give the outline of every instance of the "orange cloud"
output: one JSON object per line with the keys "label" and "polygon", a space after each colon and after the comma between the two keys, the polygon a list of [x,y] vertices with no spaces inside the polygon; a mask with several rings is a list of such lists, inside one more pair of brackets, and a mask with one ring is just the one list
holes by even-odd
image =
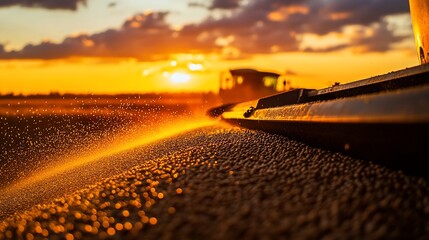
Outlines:
{"label": "orange cloud", "polygon": [[336,13],[332,13],[329,15],[330,19],[335,21],[337,20],[341,20],[349,18],[351,14],[347,12],[340,12]]}
{"label": "orange cloud", "polygon": [[284,20],[288,19],[289,15],[296,14],[301,14],[305,15],[309,13],[310,10],[309,10],[308,6],[302,5],[291,5],[293,6],[289,6],[281,7],[280,9],[270,12],[267,17],[269,20],[277,22],[286,21]]}
{"label": "orange cloud", "polygon": [[18,6],[34,8],[42,8],[54,10],[59,10],[57,9],[66,10],[77,10],[78,6],[81,5],[86,5],[86,0],[3,0],[1,1],[0,2],[0,7]]}

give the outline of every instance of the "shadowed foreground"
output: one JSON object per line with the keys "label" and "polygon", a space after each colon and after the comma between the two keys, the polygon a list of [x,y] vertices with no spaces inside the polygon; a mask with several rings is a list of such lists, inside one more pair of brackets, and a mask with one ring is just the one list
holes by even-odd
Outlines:
{"label": "shadowed foreground", "polygon": [[371,239],[382,238],[394,238],[423,239],[429,237],[429,184],[424,178],[409,176],[400,171],[391,170],[382,166],[311,147],[284,137],[236,128],[208,127],[181,135],[161,144],[166,152],[163,157],[148,159],[143,146],[126,153],[130,159],[140,160],[141,164],[126,172],[104,180],[74,193],[57,199],[49,204],[36,206],[25,213],[17,214],[0,224],[0,238],[58,239],[259,239],[298,238],[302,239],[341,238]]}

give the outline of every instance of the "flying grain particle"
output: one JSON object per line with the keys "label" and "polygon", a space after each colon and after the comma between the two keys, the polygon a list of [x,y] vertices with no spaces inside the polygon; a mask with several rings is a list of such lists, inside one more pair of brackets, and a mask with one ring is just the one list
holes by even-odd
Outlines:
{"label": "flying grain particle", "polygon": [[19,225],[18,228],[19,233],[20,232],[24,232],[25,228],[23,225]]}
{"label": "flying grain particle", "polygon": [[93,230],[91,225],[85,225],[84,229],[85,229],[86,232],[92,232],[92,230]]}
{"label": "flying grain particle", "polygon": [[37,233],[41,234],[42,232],[42,228],[39,226],[38,225],[35,229],[36,233]]}
{"label": "flying grain particle", "polygon": [[119,223],[118,223],[115,225],[115,229],[118,231],[122,231],[123,229],[123,224]]}
{"label": "flying grain particle", "polygon": [[145,216],[146,212],[145,214],[145,211],[142,210],[138,212],[138,215],[141,217]]}
{"label": "flying grain particle", "polygon": [[124,210],[122,213],[123,216],[125,217],[129,217],[130,214],[128,210]]}
{"label": "flying grain particle", "polygon": [[107,237],[107,233],[103,231],[101,231],[98,235],[99,239],[106,239]]}
{"label": "flying grain particle", "polygon": [[180,188],[177,188],[176,191],[177,194],[182,194],[183,192],[184,191]]}
{"label": "flying grain particle", "polygon": [[74,237],[77,239],[81,239],[82,237],[82,233],[78,231],[74,233]]}
{"label": "flying grain particle", "polygon": [[49,235],[49,233],[47,229],[43,229],[42,231],[42,235],[45,237],[48,237]]}
{"label": "flying grain particle", "polygon": [[110,221],[103,221],[102,224],[103,227],[107,229],[110,225],[109,222]]}
{"label": "flying grain particle", "polygon": [[29,240],[34,240],[34,235],[31,233],[27,233],[26,235],[26,239]]}
{"label": "flying grain particle", "polygon": [[78,212],[76,212],[74,216],[75,216],[76,219],[80,219],[82,216],[82,214]]}
{"label": "flying grain particle", "polygon": [[93,227],[99,228],[101,226],[100,222],[97,221],[93,223]]}
{"label": "flying grain particle", "polygon": [[133,226],[132,225],[130,222],[125,222],[124,224],[124,228],[127,230],[131,230]]}
{"label": "flying grain particle", "polygon": [[344,146],[344,150],[347,151],[351,150],[350,149],[350,144],[345,144]]}
{"label": "flying grain particle", "polygon": [[142,229],[143,227],[143,223],[141,222],[137,222],[134,224],[134,228],[133,231],[138,231]]}
{"label": "flying grain particle", "polygon": [[66,240],[74,240],[75,239],[73,234],[69,233],[68,232],[65,236]]}
{"label": "flying grain particle", "polygon": [[160,199],[163,199],[164,198],[164,194],[162,193],[158,193],[157,197]]}
{"label": "flying grain particle", "polygon": [[168,209],[168,213],[170,214],[174,214],[176,211],[177,210],[173,207],[169,207]]}
{"label": "flying grain particle", "polygon": [[155,217],[151,217],[149,220],[149,223],[152,225],[156,225],[157,223],[157,219]]}
{"label": "flying grain particle", "polygon": [[111,236],[113,236],[115,233],[116,232],[114,228],[111,227],[107,229],[107,234]]}

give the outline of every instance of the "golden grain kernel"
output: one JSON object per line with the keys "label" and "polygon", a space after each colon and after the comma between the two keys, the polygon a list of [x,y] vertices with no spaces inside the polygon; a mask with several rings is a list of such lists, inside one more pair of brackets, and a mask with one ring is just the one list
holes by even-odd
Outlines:
{"label": "golden grain kernel", "polygon": [[101,239],[106,239],[107,237],[107,233],[103,231],[102,231],[98,234],[98,238]]}
{"label": "golden grain kernel", "polygon": [[100,222],[97,221],[93,223],[93,226],[97,228],[99,228],[101,226]]}
{"label": "golden grain kernel", "polygon": [[168,213],[170,214],[174,214],[176,211],[177,210],[173,207],[169,207],[168,209]]}
{"label": "golden grain kernel", "polygon": [[42,235],[45,237],[48,237],[49,235],[49,233],[47,229],[43,229],[42,231]]}
{"label": "golden grain kernel", "polygon": [[107,234],[111,236],[113,236],[115,233],[116,232],[114,228],[112,227],[111,227],[107,229]]}
{"label": "golden grain kernel", "polygon": [[152,226],[153,225],[157,224],[157,219],[155,217],[151,217],[149,220],[149,222]]}
{"label": "golden grain kernel", "polygon": [[145,211],[141,210],[142,211],[138,211],[138,215],[141,217],[145,216]]}
{"label": "golden grain kernel", "polygon": [[125,222],[124,224],[124,228],[127,230],[131,230],[132,228],[132,224],[129,222]]}
{"label": "golden grain kernel", "polygon": [[164,194],[162,193],[158,193],[157,197],[160,199],[163,199],[164,198]]}
{"label": "golden grain kernel", "polygon": [[125,217],[129,217],[130,214],[128,210],[124,210],[122,213],[123,216]]}
{"label": "golden grain kernel", "polygon": [[25,228],[23,225],[18,225],[18,229],[16,229],[20,232],[24,232]]}
{"label": "golden grain kernel", "polygon": [[73,234],[69,233],[68,232],[65,236],[66,240],[74,240],[74,238]]}
{"label": "golden grain kernel", "polygon": [[76,219],[80,219],[82,216],[82,214],[78,212],[77,211],[74,215]]}
{"label": "golden grain kernel", "polygon": [[107,229],[108,228],[110,224],[109,225],[109,221],[103,221],[102,224],[103,227]]}
{"label": "golden grain kernel", "polygon": [[65,231],[65,230],[64,226],[57,226],[56,229],[57,233],[61,233]]}
{"label": "golden grain kernel", "polygon": [[84,228],[86,232],[92,232],[92,226],[87,224],[87,226],[86,224]]}
{"label": "golden grain kernel", "polygon": [[42,228],[40,226],[36,226],[35,229],[36,232],[40,234],[42,233]]}
{"label": "golden grain kernel", "polygon": [[180,188],[177,188],[176,191],[177,194],[182,194],[183,192],[184,191]]}
{"label": "golden grain kernel", "polygon": [[143,227],[143,223],[142,222],[138,222],[134,224],[134,229],[138,231],[142,229]]}
{"label": "golden grain kernel", "polygon": [[34,235],[31,233],[27,233],[26,235],[26,239],[29,240],[34,240]]}
{"label": "golden grain kernel", "polygon": [[117,231],[122,231],[123,229],[123,224],[119,223],[118,222],[115,226],[115,227]]}

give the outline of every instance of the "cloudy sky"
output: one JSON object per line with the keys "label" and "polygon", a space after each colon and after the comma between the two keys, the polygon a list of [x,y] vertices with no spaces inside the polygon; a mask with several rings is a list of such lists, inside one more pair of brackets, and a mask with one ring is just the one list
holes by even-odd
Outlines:
{"label": "cloudy sky", "polygon": [[[93,0],[1,0],[0,5],[0,92],[33,93],[56,91],[63,92],[87,92],[102,93],[170,91],[217,91],[219,71],[229,68],[249,67],[285,73],[295,87],[321,88],[336,82],[347,82],[400,69],[418,64],[414,46],[408,2],[403,0],[182,0],[123,0],[119,1]],[[172,81],[171,77],[180,72],[191,77],[185,81]]]}

